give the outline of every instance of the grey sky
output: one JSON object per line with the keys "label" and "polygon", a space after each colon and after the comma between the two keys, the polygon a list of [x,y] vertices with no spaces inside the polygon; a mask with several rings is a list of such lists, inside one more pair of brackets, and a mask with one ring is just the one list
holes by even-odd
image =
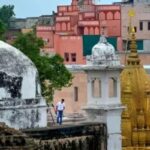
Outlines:
{"label": "grey sky", "polygon": [[[5,5],[6,5],[10,4],[15,6],[14,12],[15,12],[17,18],[34,17],[42,15],[47,15],[52,14],[50,13],[54,10],[55,12],[57,8],[57,5],[67,5],[71,4],[71,1],[73,0],[0,0],[0,6]],[[122,0],[100,0],[101,4],[111,4],[113,2],[118,2]]]}

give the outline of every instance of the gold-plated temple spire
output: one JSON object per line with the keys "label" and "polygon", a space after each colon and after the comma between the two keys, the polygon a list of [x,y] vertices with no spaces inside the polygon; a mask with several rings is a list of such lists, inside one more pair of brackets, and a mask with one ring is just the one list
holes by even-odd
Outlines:
{"label": "gold-plated temple spire", "polygon": [[130,53],[127,60],[127,65],[140,65],[140,61],[137,51],[137,46],[136,42],[135,31],[134,27],[131,28],[130,37],[130,42],[129,46],[130,50]]}
{"label": "gold-plated temple spire", "polygon": [[132,27],[132,19],[135,15],[135,13],[134,9],[130,9],[128,12],[129,20],[129,29],[128,34],[130,34],[131,33],[133,28]]}
{"label": "gold-plated temple spire", "polygon": [[129,45],[130,51],[129,55],[127,59],[127,63],[124,69],[121,74],[121,100],[123,105],[127,106],[127,108],[123,111],[122,116],[122,142],[123,150],[150,150],[150,80],[143,67],[140,63],[140,60],[138,54],[136,42],[135,31],[133,27],[132,26],[132,18],[135,14],[133,10],[129,13],[130,20],[129,25],[129,31],[130,41]]}
{"label": "gold-plated temple spire", "polygon": [[137,51],[137,46],[136,42],[135,29],[132,25],[132,18],[134,18],[135,14],[135,13],[134,9],[130,9],[128,13],[129,19],[129,29],[128,33],[129,37],[129,43],[130,53],[127,60],[127,65],[140,65],[140,62],[139,57]]}

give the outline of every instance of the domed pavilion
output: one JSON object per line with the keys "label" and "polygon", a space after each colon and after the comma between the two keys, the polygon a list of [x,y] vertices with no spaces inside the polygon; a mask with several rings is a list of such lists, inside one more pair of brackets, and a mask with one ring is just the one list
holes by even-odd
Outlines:
{"label": "domed pavilion", "polygon": [[[87,56],[87,64],[88,64],[92,63],[90,64],[100,65],[104,65],[113,66],[118,65],[120,64],[118,56],[115,53],[115,49],[113,45],[108,42],[104,35],[103,34],[100,38],[99,42],[93,46],[92,50],[92,54],[91,56]],[[89,57],[91,58],[88,58]]]}
{"label": "domed pavilion", "polygon": [[102,35],[99,42],[92,48],[92,55],[87,57],[87,63],[86,65],[82,65],[80,69],[84,70],[86,72],[87,76],[87,103],[83,109],[85,110],[87,118],[87,122],[105,123],[107,127],[107,150],[121,150],[122,147],[121,142],[121,117],[122,109],[124,108],[121,103],[120,90],[120,72],[122,71],[122,67],[120,63],[119,59],[115,53],[115,49],[111,44],[107,42],[106,38]]}

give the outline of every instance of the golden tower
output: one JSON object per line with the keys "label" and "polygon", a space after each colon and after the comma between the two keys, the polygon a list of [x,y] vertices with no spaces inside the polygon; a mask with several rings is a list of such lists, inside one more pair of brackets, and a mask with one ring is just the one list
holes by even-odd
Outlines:
{"label": "golden tower", "polygon": [[[130,38],[130,52],[124,69],[121,74],[121,98],[122,104],[126,106],[122,114],[122,144],[123,150],[150,150],[150,80],[145,70],[141,64],[140,61],[137,50],[135,34],[135,32],[131,25],[130,26],[129,32]],[[132,13],[129,13],[129,15],[133,15],[133,11]],[[129,16],[132,17],[134,16]]]}

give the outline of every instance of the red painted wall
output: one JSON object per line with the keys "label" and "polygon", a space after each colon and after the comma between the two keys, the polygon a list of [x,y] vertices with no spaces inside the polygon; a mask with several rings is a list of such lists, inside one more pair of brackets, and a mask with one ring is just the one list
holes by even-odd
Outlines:
{"label": "red painted wall", "polygon": [[[66,55],[69,55],[69,61],[65,61],[66,64],[73,64],[71,63],[80,64],[85,63],[85,61],[82,54],[83,50],[82,47],[82,35],[97,35],[102,33],[102,31],[107,36],[113,36],[118,37],[118,50],[122,50],[122,43],[120,39],[121,35],[121,10],[120,6],[114,5],[93,5],[91,0],[87,0],[84,4],[85,4],[84,7],[80,8],[77,5],[77,0],[72,0],[72,1],[71,5],[67,6],[59,6],[57,7],[57,11],[58,11],[55,19],[56,21],[54,25],[54,27],[37,27],[37,36],[41,37],[44,39],[49,39],[46,45],[45,44],[45,48],[50,49],[48,50],[53,49],[56,53],[60,54],[62,57],[66,58],[65,54]],[[76,61],[71,62],[71,57],[72,53],[76,53]]]}
{"label": "red painted wall", "polygon": [[[56,35],[55,37],[54,44],[55,42],[54,48],[58,54],[60,54],[64,59],[65,60],[65,64],[85,64],[85,59],[83,58],[82,43],[82,37],[80,36],[64,36]],[[65,56],[65,55],[68,55],[68,61]],[[76,61],[72,59],[74,58],[72,57],[76,57]],[[71,56],[74,55],[76,56]],[[58,43],[60,44],[57,44]]]}
{"label": "red painted wall", "polygon": [[36,31],[37,36],[43,39],[45,43],[45,48],[50,50],[50,49],[54,48],[54,31],[52,29],[54,28],[50,27],[42,26],[38,26],[36,30],[37,32]]}

